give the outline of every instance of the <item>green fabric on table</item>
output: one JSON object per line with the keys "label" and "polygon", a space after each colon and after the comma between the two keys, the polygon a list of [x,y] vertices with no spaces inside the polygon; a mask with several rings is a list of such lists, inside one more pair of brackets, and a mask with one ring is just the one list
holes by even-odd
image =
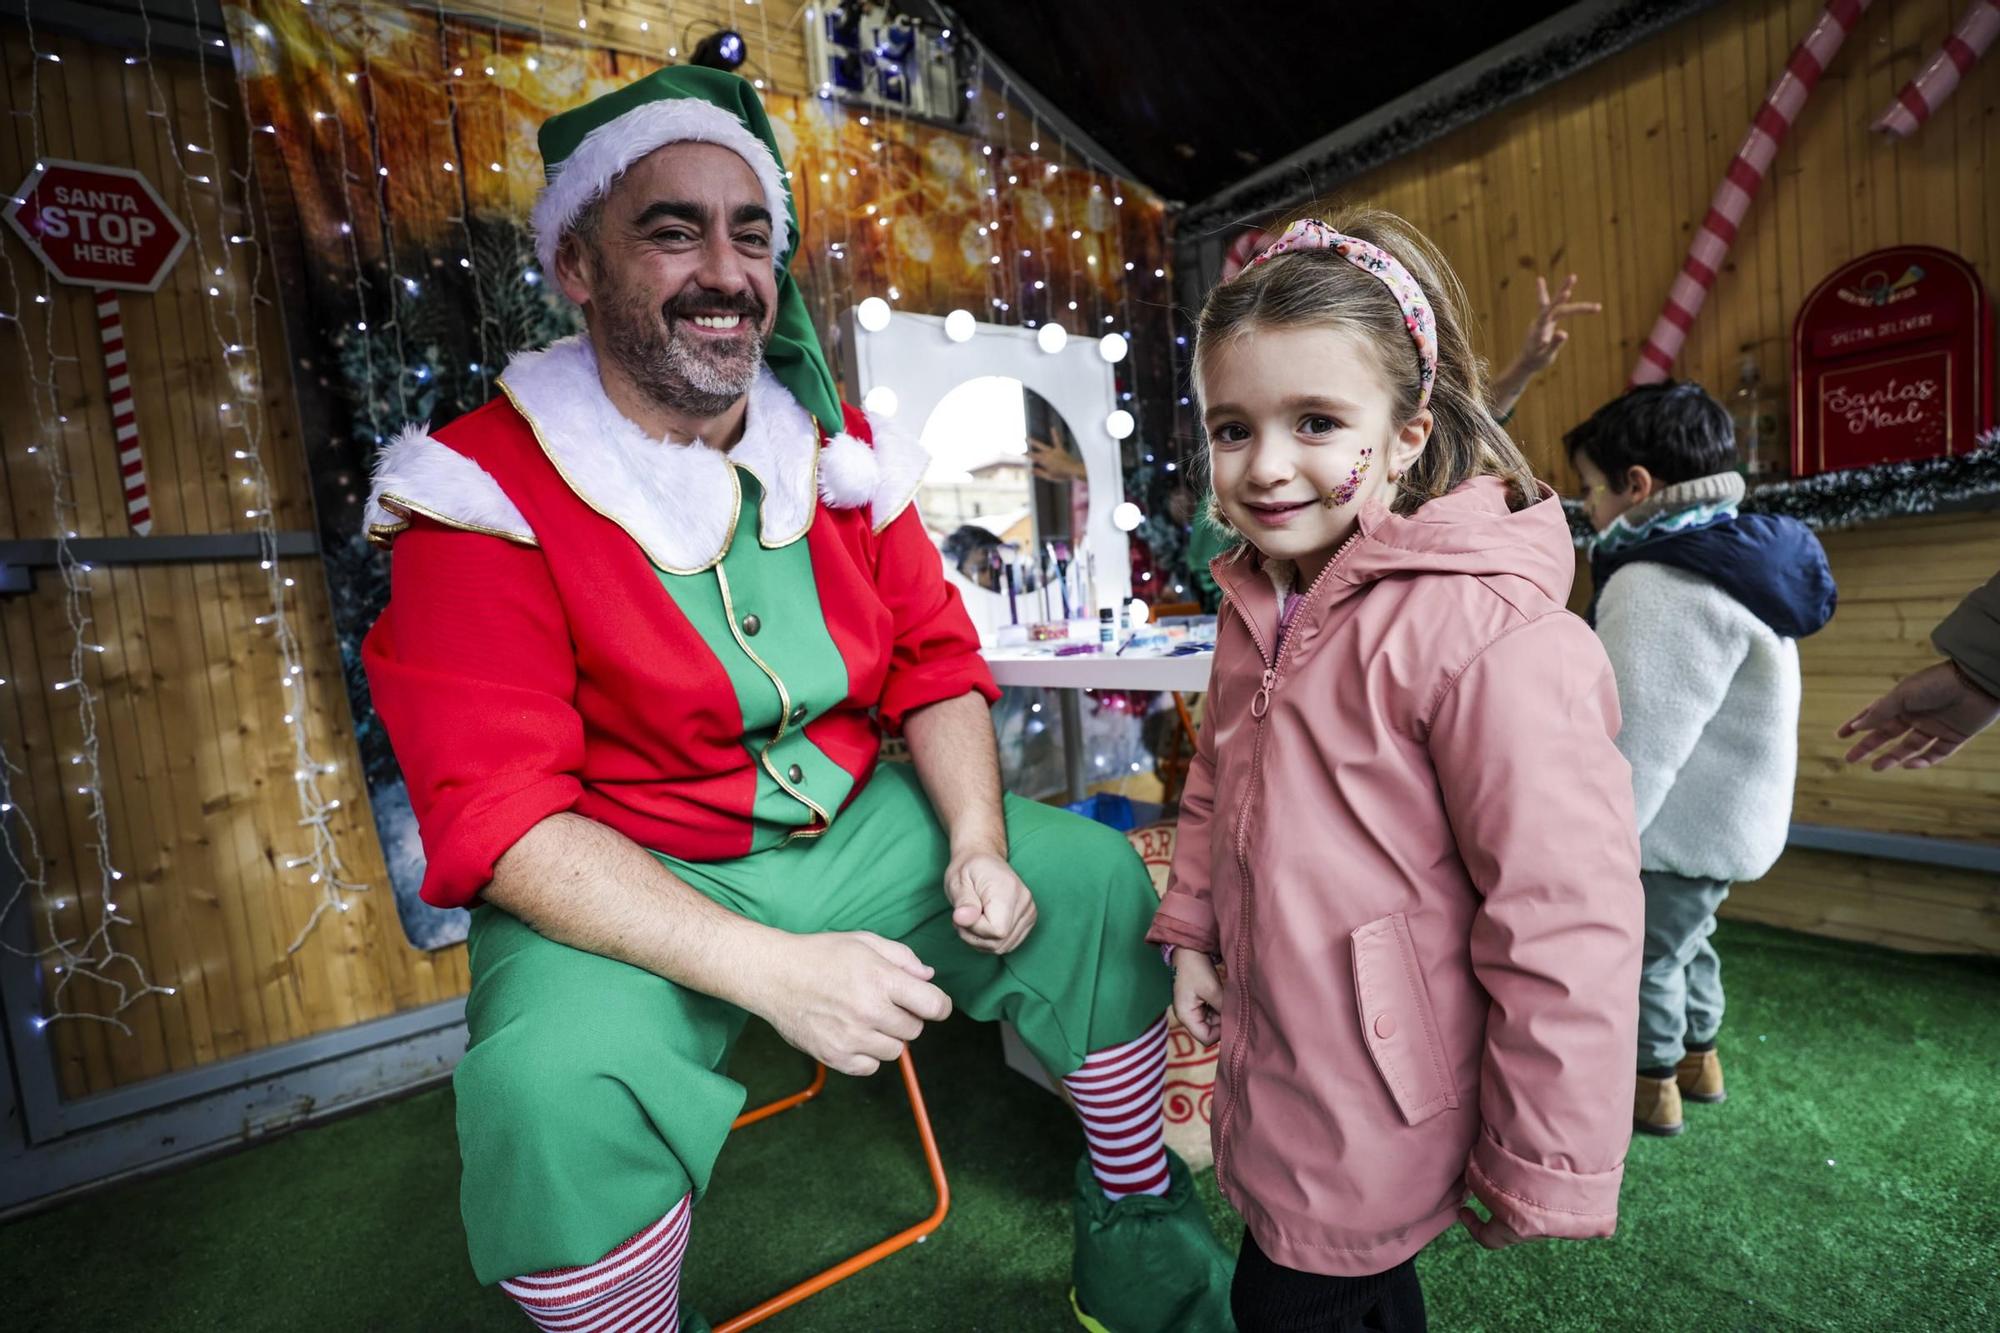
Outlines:
{"label": "green fabric on table", "polygon": [[[455,1077],[463,1173],[460,1205],[474,1268],[481,1282],[593,1261],[660,1216],[691,1189],[700,1196],[745,1094],[722,1070],[745,1016],[742,1011],[633,967],[554,943],[494,907],[475,912],[471,941],[470,1045]],[[913,769],[886,763],[825,835],[720,864],[661,860],[696,889],[745,917],[793,933],[866,930],[910,944],[960,1011],[982,1020],[1007,1019],[1050,1072],[1066,1076],[1091,1052],[1130,1039],[1159,1017],[1170,1001],[1170,976],[1143,937],[1157,902],[1146,872],[1122,834],[1060,810],[1008,796],[1005,803],[1011,862],[1036,897],[1039,923],[1022,946],[1002,958],[973,950],[956,937],[942,885],[950,848]]]}

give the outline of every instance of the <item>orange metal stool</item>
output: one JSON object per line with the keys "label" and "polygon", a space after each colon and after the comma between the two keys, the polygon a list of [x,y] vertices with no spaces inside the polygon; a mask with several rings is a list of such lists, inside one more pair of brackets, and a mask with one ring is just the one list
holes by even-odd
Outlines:
{"label": "orange metal stool", "polygon": [[[921,1221],[795,1285],[715,1327],[714,1333],[735,1333],[759,1323],[860,1272],[890,1254],[914,1244],[936,1230],[947,1216],[950,1202],[949,1188],[911,1057],[906,1049],[898,1061],[935,1194],[935,1205],[931,1213]],[[731,1128],[739,1128],[770,1118],[815,1098],[825,1088],[827,1072],[823,1065],[816,1065],[815,1076],[807,1088],[741,1114]]]}

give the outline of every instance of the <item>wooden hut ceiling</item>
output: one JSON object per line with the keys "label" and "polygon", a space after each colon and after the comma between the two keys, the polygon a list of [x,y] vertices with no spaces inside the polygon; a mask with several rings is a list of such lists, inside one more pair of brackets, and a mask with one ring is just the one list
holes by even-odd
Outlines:
{"label": "wooden hut ceiling", "polygon": [[1149,186],[1167,198],[1195,204],[1568,7],[1562,0],[1521,0],[1506,4],[1468,4],[1461,0],[1405,0],[1393,5],[1315,7],[1269,0],[1235,0],[1223,5],[1165,4],[1152,0],[951,0],[953,13],[989,49]]}

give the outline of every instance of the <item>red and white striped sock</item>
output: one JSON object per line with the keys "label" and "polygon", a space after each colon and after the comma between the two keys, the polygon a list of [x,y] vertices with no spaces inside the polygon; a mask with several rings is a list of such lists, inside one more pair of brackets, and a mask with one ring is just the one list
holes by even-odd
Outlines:
{"label": "red and white striped sock", "polygon": [[1167,1021],[1165,1016],[1132,1040],[1089,1055],[1082,1067],[1063,1080],[1083,1122],[1092,1170],[1107,1196],[1114,1201],[1135,1194],[1164,1195],[1171,1183],[1164,1139],[1163,1099],[1167,1059]]}
{"label": "red and white striped sock", "polygon": [[551,1270],[504,1280],[500,1284],[543,1333],[673,1333],[678,1327],[678,1283],[689,1234],[691,1195],[683,1198],[671,1211],[591,1264]]}

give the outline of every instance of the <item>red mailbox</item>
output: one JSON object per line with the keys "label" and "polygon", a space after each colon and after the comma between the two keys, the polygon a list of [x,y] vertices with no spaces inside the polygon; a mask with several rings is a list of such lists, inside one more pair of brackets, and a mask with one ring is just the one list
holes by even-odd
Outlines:
{"label": "red mailbox", "polygon": [[1994,329],[1990,301],[1973,267],[1954,253],[1930,246],[1899,246],[1876,251],[1843,265],[1818,285],[1802,306],[1793,326],[1793,475],[1804,476],[1881,463],[1961,453],[1974,447],[1975,436],[1994,421]]}

